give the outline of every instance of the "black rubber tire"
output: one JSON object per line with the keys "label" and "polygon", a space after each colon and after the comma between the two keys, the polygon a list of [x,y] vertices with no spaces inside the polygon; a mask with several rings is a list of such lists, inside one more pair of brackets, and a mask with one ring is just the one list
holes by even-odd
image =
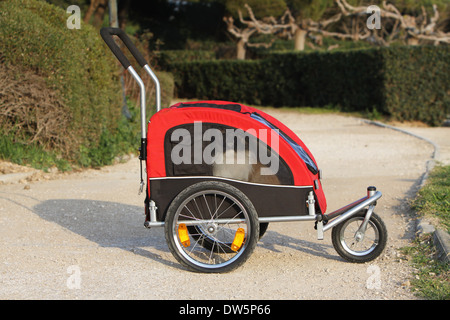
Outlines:
{"label": "black rubber tire", "polygon": [[[238,189],[226,183],[214,181],[205,181],[190,186],[177,195],[168,208],[164,227],[166,240],[169,248],[174,257],[184,266],[192,271],[207,273],[223,273],[232,271],[242,265],[249,257],[256,246],[260,234],[258,218],[256,210],[251,202],[245,194]],[[182,211],[182,207],[188,204],[190,199],[194,199],[197,194],[213,195],[215,191],[224,195],[228,195],[234,199],[233,203],[239,202],[235,204],[246,211],[246,231],[245,240],[241,248],[236,252],[234,256],[224,263],[212,264],[203,263],[188,255],[177,240],[176,228],[177,224],[176,220]],[[204,250],[208,250],[210,255],[218,255],[217,250],[212,250],[211,245],[208,241],[198,242],[200,237],[192,237],[193,226],[189,226],[190,237],[194,239],[196,245]],[[226,257],[229,252],[221,250],[222,254]]]}
{"label": "black rubber tire", "polygon": [[347,227],[352,223],[362,222],[366,214],[367,210],[362,210],[347,220],[339,224],[332,229],[332,242],[335,249],[340,256],[346,260],[353,263],[363,263],[371,261],[377,258],[383,251],[386,245],[388,235],[386,226],[380,217],[374,212],[372,213],[367,229],[372,228],[375,238],[377,238],[370,247],[365,251],[357,252],[359,251],[354,251],[347,246],[346,242],[343,238]]}
{"label": "black rubber tire", "polygon": [[269,225],[269,223],[260,223],[259,239],[261,239],[267,230]]}

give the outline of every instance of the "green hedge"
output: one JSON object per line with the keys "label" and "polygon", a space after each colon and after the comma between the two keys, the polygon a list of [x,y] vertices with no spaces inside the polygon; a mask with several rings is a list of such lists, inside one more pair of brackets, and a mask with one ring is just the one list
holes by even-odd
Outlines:
{"label": "green hedge", "polygon": [[405,120],[419,120],[432,125],[440,125],[447,115],[450,114],[450,46],[437,47],[429,46],[424,47],[404,47],[383,51],[385,61],[384,78],[385,109],[394,119]]}
{"label": "green hedge", "polygon": [[[69,142],[66,147],[67,153],[62,156],[78,161],[85,153],[93,152],[102,146],[100,141],[102,133],[106,131],[114,133],[117,129],[121,113],[121,105],[122,99],[117,65],[112,55],[102,41],[98,31],[89,25],[82,23],[81,29],[67,29],[66,22],[69,15],[62,9],[42,1],[22,0],[15,1],[0,1],[0,53],[1,61],[7,65],[20,66],[23,70],[30,71],[44,79],[48,88],[56,91],[63,106],[58,112],[69,114],[70,120],[68,134],[64,139]],[[29,132],[30,137],[35,133]]]}
{"label": "green hedge", "polygon": [[164,69],[168,68],[171,65],[175,63],[184,62],[196,61],[203,60],[212,60],[216,58],[216,55],[214,51],[202,50],[164,50],[157,53],[158,63],[159,66]]}
{"label": "green hedge", "polygon": [[176,94],[178,97],[204,99],[221,99],[233,101],[240,101],[252,104],[262,104],[258,88],[263,86],[259,79],[262,64],[258,61],[249,61],[241,62],[230,60],[213,60],[215,61],[178,63],[173,64],[170,69],[174,77]]}
{"label": "green hedge", "polygon": [[450,62],[450,47],[424,47],[398,47],[329,52],[299,53],[287,53],[273,54],[263,60],[251,61],[223,60],[174,63],[169,66],[169,70],[174,74],[177,96],[186,98],[231,100],[249,104],[279,106],[325,106],[334,105],[348,111],[371,111],[376,110],[398,120],[418,120],[433,125],[439,125],[450,111],[449,90],[450,76],[448,71]]}
{"label": "green hedge", "polygon": [[[28,112],[0,112],[0,133],[5,141],[0,147],[0,158],[11,160],[32,149],[10,150],[6,146],[13,146],[29,145],[43,154],[56,154],[57,159],[64,159],[76,166],[99,166],[111,163],[116,155],[138,149],[140,125],[139,112],[134,107],[134,101],[129,101],[132,116],[129,120],[122,115],[123,98],[120,81],[120,64],[100,37],[99,30],[81,21],[81,29],[68,29],[66,23],[69,15],[65,10],[42,1],[26,0],[4,1],[0,0],[0,69],[0,76],[11,82],[8,88],[0,90],[0,111],[5,106],[13,104]],[[165,72],[158,72],[163,89],[162,98],[164,105],[169,105],[173,96],[173,80],[171,75]],[[66,121],[62,124],[56,125],[52,122],[52,128],[46,127],[41,131],[43,119],[40,115],[47,113],[49,109],[54,114],[53,119],[62,118]],[[154,90],[148,90],[149,108],[154,104]],[[27,106],[21,101],[20,96],[27,96]],[[33,160],[31,165],[36,165],[37,160]],[[43,131],[52,133],[44,136]]]}

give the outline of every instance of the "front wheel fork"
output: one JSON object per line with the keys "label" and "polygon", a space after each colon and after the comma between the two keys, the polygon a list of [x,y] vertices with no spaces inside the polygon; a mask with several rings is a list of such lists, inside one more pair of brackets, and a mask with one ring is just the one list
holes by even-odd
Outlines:
{"label": "front wheel fork", "polygon": [[367,226],[375,207],[377,201],[382,195],[381,191],[377,191],[375,187],[371,186],[367,188],[367,196],[356,201],[348,205],[329,214],[325,215],[318,215],[316,222],[315,230],[317,228],[318,239],[323,241],[323,233],[326,231],[343,222],[362,210],[367,206],[368,206],[367,212],[363,222],[356,232],[355,237],[356,241],[362,241],[364,237]]}

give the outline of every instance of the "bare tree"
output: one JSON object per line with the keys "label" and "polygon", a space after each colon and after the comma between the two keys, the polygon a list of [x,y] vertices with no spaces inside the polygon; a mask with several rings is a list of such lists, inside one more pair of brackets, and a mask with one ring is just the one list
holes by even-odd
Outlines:
{"label": "bare tree", "polygon": [[[341,18],[341,13],[335,15],[330,18],[321,20],[319,21],[315,21],[309,18],[301,19],[297,22],[293,15],[288,7],[285,12],[281,19],[282,23],[288,25],[289,37],[294,37],[294,49],[302,52],[305,48],[306,38],[309,33],[311,37],[315,39],[317,44],[321,45],[322,36],[345,38],[350,37],[350,35],[333,32],[329,32],[325,30],[328,26],[340,20]],[[319,34],[319,36],[313,34]],[[317,39],[321,39],[318,42]]]}
{"label": "bare tree", "polygon": [[275,34],[281,30],[290,27],[287,25],[282,23],[278,23],[276,19],[272,16],[257,20],[249,4],[244,4],[248,12],[250,20],[244,20],[242,12],[238,9],[239,20],[242,26],[242,27],[236,26],[232,17],[224,17],[224,20],[227,25],[227,31],[237,39],[237,59],[243,60],[245,57],[247,47],[270,47],[276,38],[272,38],[271,42],[257,43],[250,43],[249,41],[252,36],[256,34]]}
{"label": "bare tree", "polygon": [[89,7],[84,18],[84,22],[89,23],[93,14],[94,18],[93,25],[97,27],[100,27],[103,21],[103,18],[105,13],[108,6],[108,0],[91,0]]}
{"label": "bare tree", "polygon": [[[422,5],[422,14],[418,16],[414,16],[403,14],[391,3],[387,4],[384,0],[380,9],[380,18],[391,20],[392,27],[390,31],[383,29],[382,31],[384,36],[382,40],[386,46],[387,45],[398,38],[408,44],[418,44],[424,41],[430,41],[435,44],[444,43],[450,43],[450,33],[445,33],[437,29],[437,22],[439,18],[439,13],[436,5],[433,3],[433,15],[429,18],[424,7]],[[367,7],[363,6],[352,6],[345,0],[336,0],[336,2],[344,16],[351,16],[360,15],[367,12]],[[403,33],[403,39],[401,36]]]}
{"label": "bare tree", "polygon": [[[340,12],[328,18],[315,21],[310,18],[295,19],[289,7],[281,18],[279,23],[289,27],[284,29],[284,35],[294,39],[294,46],[295,50],[303,51],[306,45],[314,49],[318,48],[314,44],[307,42],[307,38],[313,39],[316,45],[322,46],[322,37],[330,37],[342,40],[348,40],[355,41],[366,40],[381,45],[387,46],[392,42],[399,39],[409,44],[418,44],[426,41],[430,41],[436,44],[443,43],[450,43],[450,33],[445,33],[437,29],[437,22],[439,18],[439,13],[436,5],[433,5],[433,14],[429,19],[424,7],[422,5],[422,14],[418,16],[402,15],[398,9],[392,4],[388,4],[384,1],[379,11],[380,17],[383,21],[383,26],[380,30],[374,29],[369,29],[367,26],[368,10],[368,6],[352,6],[345,0],[334,0],[337,4],[337,8]],[[328,30],[338,22],[342,22],[339,28]],[[337,46],[330,46],[329,51]],[[350,17],[350,25],[348,22]]]}

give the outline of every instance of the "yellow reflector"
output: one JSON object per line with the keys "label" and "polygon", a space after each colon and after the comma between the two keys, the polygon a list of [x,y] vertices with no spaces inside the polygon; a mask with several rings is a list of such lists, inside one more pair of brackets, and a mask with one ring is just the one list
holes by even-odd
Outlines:
{"label": "yellow reflector", "polygon": [[234,239],[232,243],[231,248],[234,251],[238,251],[242,245],[243,242],[245,237],[245,230],[242,228],[238,228],[235,235]]}
{"label": "yellow reflector", "polygon": [[190,241],[189,237],[188,230],[185,224],[180,224],[178,228],[178,233],[181,244],[185,247],[191,246],[190,245]]}

